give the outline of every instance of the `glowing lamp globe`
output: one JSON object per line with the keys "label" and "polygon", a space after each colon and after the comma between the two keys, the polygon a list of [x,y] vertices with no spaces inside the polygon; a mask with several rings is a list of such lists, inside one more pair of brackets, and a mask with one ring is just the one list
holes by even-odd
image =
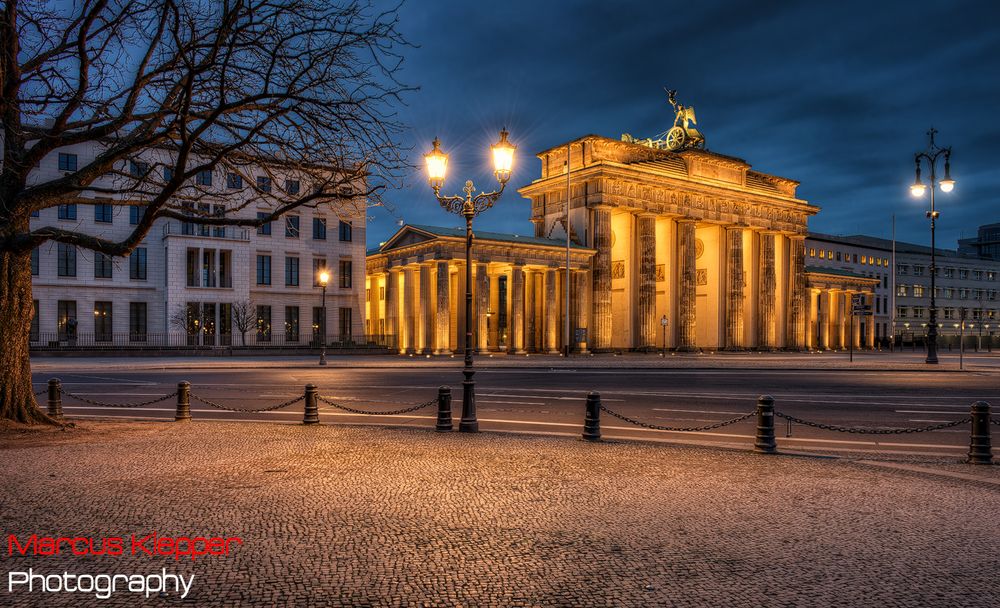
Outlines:
{"label": "glowing lamp globe", "polygon": [[325,287],[328,284],[330,276],[328,272],[322,271],[319,275],[319,281],[320,285]]}
{"label": "glowing lamp globe", "polygon": [[440,188],[443,184],[446,176],[448,161],[448,155],[443,152],[440,148],[440,141],[436,137],[433,142],[433,147],[431,151],[424,155],[428,176],[428,180],[431,186],[435,188]]}
{"label": "glowing lamp globe", "polygon": [[511,175],[516,147],[508,139],[509,132],[505,129],[500,130],[500,140],[491,146],[496,177],[499,182],[506,183],[509,179]]}

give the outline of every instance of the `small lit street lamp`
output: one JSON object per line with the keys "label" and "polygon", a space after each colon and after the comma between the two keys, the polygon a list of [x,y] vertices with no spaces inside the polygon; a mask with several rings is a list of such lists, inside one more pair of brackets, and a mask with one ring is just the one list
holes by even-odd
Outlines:
{"label": "small lit street lamp", "polygon": [[323,366],[327,365],[326,354],[326,342],[327,334],[326,330],[327,320],[327,316],[325,300],[326,291],[330,276],[324,268],[319,274],[318,279],[322,288],[321,305],[321,335],[322,347],[319,361],[319,365]]}
{"label": "small lit street lamp", "polygon": [[915,197],[922,197],[927,188],[921,181],[921,159],[925,160],[930,168],[930,209],[925,216],[930,220],[931,234],[931,257],[930,274],[931,278],[930,293],[930,316],[927,337],[927,349],[926,364],[937,364],[937,339],[938,333],[935,286],[936,282],[936,270],[935,227],[939,213],[935,207],[935,188],[937,184],[935,168],[936,162],[939,156],[944,155],[945,177],[940,182],[941,191],[947,193],[953,190],[955,182],[950,175],[950,160],[951,148],[941,148],[936,145],[934,139],[937,130],[932,127],[928,133],[929,139],[929,145],[926,151],[915,154],[915,182],[910,186],[911,194]]}
{"label": "small lit street lamp", "polygon": [[460,432],[478,432],[478,423],[474,393],[472,341],[472,292],[471,249],[473,237],[472,221],[475,216],[491,207],[498,200],[510,178],[516,147],[508,141],[508,131],[502,128],[499,141],[491,146],[495,177],[500,185],[500,189],[489,193],[481,192],[473,198],[474,186],[471,180],[465,182],[465,196],[441,196],[440,192],[446,177],[449,156],[440,149],[440,141],[435,137],[432,150],[425,155],[429,183],[440,205],[444,210],[463,216],[466,221],[466,268],[465,345],[462,418],[459,427]]}

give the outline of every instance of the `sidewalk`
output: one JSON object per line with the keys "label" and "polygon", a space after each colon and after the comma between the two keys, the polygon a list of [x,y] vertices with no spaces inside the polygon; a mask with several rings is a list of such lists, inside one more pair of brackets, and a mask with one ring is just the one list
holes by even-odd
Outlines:
{"label": "sidewalk", "polygon": [[[36,573],[168,573],[195,577],[185,605],[470,606],[891,606],[992,607],[1000,603],[1000,578],[994,576],[1000,521],[969,509],[997,502],[1000,491],[995,485],[833,459],[758,455],[747,452],[626,442],[587,443],[577,439],[491,434],[471,435],[388,428],[195,422],[191,423],[96,423],[47,437],[0,438],[0,506],[7,534],[97,538],[135,535],[240,537],[232,555],[190,559],[143,555],[77,557],[70,554],[8,558],[7,570],[34,569]],[[146,600],[124,591],[101,603],[83,593],[17,593],[5,596],[5,606],[122,606],[182,604],[176,592]],[[992,467],[967,467],[969,474],[992,474]]]}
{"label": "sidewalk", "polygon": [[[838,370],[946,372],[959,372],[959,358],[957,353],[943,352],[939,354],[940,364],[933,366],[924,363],[924,353],[857,352],[852,363],[847,353],[835,352],[793,353],[668,353],[665,358],[657,354],[628,353],[620,355],[606,354],[587,356],[514,355],[496,354],[475,356],[475,364],[479,369],[502,368],[545,368],[704,369]],[[226,369],[271,368],[308,369],[318,367],[317,357],[287,356],[115,357],[54,357],[34,356],[32,360],[32,371],[38,373],[105,370]],[[328,368],[454,368],[463,366],[463,358],[459,355],[446,357],[382,355],[328,356]],[[1000,351],[993,353],[967,353],[964,358],[964,370],[968,372],[1000,372]]]}

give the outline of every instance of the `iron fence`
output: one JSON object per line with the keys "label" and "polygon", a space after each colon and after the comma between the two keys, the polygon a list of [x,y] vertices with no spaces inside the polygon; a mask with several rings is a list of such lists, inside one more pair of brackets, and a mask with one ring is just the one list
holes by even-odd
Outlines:
{"label": "iron fence", "polygon": [[[159,333],[155,332],[95,333],[78,332],[71,334],[64,332],[40,333],[30,336],[30,346],[33,351],[115,350],[208,349],[309,349],[323,346],[322,339],[309,335],[290,335],[284,332],[264,333],[250,331],[245,334],[220,334],[172,332]],[[374,352],[391,351],[395,348],[396,340],[394,335],[348,335],[327,337],[326,346],[327,350],[369,350]]]}

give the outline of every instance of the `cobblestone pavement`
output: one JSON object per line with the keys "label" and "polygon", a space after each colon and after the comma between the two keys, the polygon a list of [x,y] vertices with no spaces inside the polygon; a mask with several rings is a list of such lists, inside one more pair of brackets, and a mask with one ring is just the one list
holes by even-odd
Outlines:
{"label": "cobblestone pavement", "polygon": [[[175,560],[165,557],[2,557],[7,571],[31,567],[38,573],[194,573],[193,591],[183,603],[176,594],[150,598],[147,605],[264,606],[997,606],[1000,601],[1000,522],[994,514],[1000,493],[996,486],[854,464],[844,460],[756,455],[747,452],[631,443],[592,444],[572,439],[492,434],[468,435],[385,428],[194,422],[188,425],[161,423],[87,423],[85,428],[40,436],[0,434],[0,527],[4,534],[108,537],[150,533],[174,536],[239,536],[245,543],[228,556]],[[5,592],[0,604],[22,606],[140,605],[136,595],[120,592],[104,603],[83,594]]]}

